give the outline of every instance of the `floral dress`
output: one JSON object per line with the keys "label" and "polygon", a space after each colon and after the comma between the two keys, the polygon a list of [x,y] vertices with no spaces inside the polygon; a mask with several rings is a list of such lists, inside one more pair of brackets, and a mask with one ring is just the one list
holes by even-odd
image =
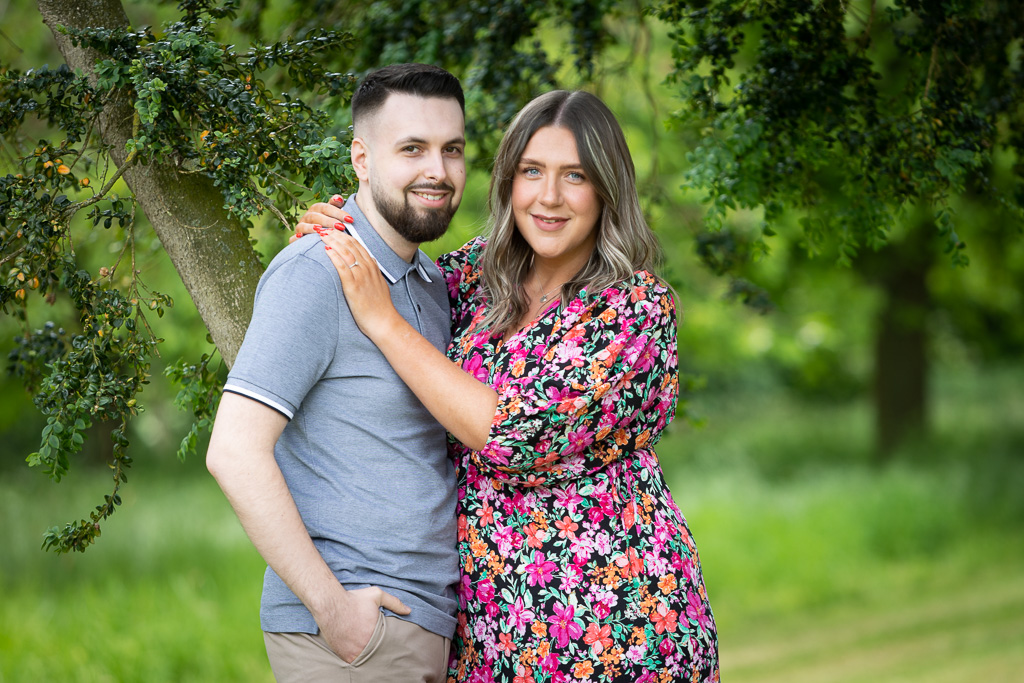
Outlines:
{"label": "floral dress", "polygon": [[485,242],[478,239],[437,261],[447,279],[453,314],[453,337],[448,356],[498,392],[498,406],[486,446],[477,452],[451,440],[459,483],[458,538],[461,562],[460,607],[448,682],[485,683],[719,681],[717,635],[693,539],[670,494],[652,447],[673,415],[678,394],[674,301],[666,286],[646,270],[594,296],[574,298],[565,308],[553,304],[535,321],[505,341],[478,328],[486,307],[481,298],[479,261]]}

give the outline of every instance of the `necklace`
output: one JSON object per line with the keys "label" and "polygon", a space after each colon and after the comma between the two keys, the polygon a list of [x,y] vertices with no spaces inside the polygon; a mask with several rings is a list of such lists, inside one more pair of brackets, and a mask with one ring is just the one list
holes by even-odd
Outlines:
{"label": "necklace", "polygon": [[560,289],[563,285],[560,284],[554,288],[545,293],[539,297],[539,302],[544,305],[550,299],[551,295]]}

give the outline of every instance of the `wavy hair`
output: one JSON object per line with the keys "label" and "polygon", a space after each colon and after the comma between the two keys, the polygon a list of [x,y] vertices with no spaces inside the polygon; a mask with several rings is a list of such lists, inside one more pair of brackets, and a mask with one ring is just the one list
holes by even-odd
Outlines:
{"label": "wavy hair", "polygon": [[503,138],[496,156],[490,184],[487,244],[481,257],[482,286],[490,306],[481,324],[486,328],[503,334],[511,331],[527,312],[529,299],[523,284],[532,265],[534,253],[516,227],[511,200],[513,182],[521,156],[530,139],[541,128],[550,126],[568,129],[574,137],[583,171],[594,187],[602,205],[595,248],[585,266],[560,288],[560,302],[563,307],[583,289],[589,297],[629,278],[638,270],[652,270],[661,260],[660,246],[643,215],[636,189],[635,169],[621,128],[611,111],[597,96],[586,92],[558,90],[547,93],[532,100],[514,118]]}

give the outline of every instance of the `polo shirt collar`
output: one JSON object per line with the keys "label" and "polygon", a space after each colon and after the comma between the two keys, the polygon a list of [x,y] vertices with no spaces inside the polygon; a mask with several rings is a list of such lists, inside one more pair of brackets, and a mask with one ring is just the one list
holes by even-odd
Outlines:
{"label": "polo shirt collar", "polygon": [[347,200],[343,209],[353,217],[354,223],[348,224],[347,230],[370,254],[376,260],[383,275],[393,284],[414,268],[426,282],[432,282],[430,266],[437,270],[433,263],[421,250],[417,249],[412,265],[397,255],[389,245],[379,235],[360,209],[353,194]]}

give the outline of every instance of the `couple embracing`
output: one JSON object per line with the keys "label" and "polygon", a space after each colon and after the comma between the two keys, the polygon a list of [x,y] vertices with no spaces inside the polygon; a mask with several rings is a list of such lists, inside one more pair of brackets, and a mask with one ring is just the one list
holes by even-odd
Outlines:
{"label": "couple embracing", "polygon": [[298,238],[274,259],[258,286],[252,322],[225,386],[207,457],[208,465],[267,565],[260,620],[272,668],[278,681],[585,682],[719,681],[717,635],[694,543],[666,485],[653,448],[674,413],[678,391],[675,306],[670,290],[652,271],[660,253],[637,198],[634,168],[621,128],[606,106],[590,93],[554,91],[534,99],[510,122],[494,162],[487,235],[431,263],[418,246],[443,235],[465,189],[464,97],[457,78],[437,67],[405,63],[367,75],[353,98],[353,159],[359,190],[344,203],[315,204],[301,219]]}

